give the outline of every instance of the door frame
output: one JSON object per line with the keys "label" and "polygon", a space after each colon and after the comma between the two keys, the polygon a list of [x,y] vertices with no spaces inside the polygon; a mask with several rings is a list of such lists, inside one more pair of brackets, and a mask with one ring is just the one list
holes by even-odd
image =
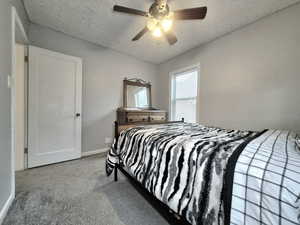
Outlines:
{"label": "door frame", "polygon": [[[26,113],[27,107],[26,103],[27,97],[27,74],[28,66],[26,60],[24,60],[24,57],[27,57],[27,46],[26,46],[18,41],[16,44],[16,53],[17,53],[16,57],[17,61],[16,70],[16,76],[14,82],[16,89],[16,101],[15,108],[16,106],[15,121],[15,171],[21,171],[27,169],[26,154],[27,142],[26,144],[27,138],[27,133],[26,135],[27,129],[26,130],[27,111]],[[22,72],[21,69],[21,65],[17,63],[22,63]],[[20,53],[21,50],[23,54],[19,54]]]}
{"label": "door frame", "polygon": [[25,30],[22,22],[17,12],[16,8],[13,5],[11,8],[11,50],[12,50],[11,55],[12,59],[11,68],[11,74],[8,78],[9,85],[11,89],[11,171],[12,175],[11,180],[11,194],[15,199],[15,160],[16,132],[16,89],[15,85],[16,71],[16,44],[17,32],[18,30],[21,36],[22,37],[18,37],[18,41],[25,45],[26,46],[29,42],[29,40]]}

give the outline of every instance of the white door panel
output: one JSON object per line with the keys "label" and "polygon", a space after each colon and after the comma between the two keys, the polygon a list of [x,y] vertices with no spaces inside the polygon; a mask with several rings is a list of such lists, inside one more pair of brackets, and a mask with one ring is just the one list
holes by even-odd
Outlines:
{"label": "white door panel", "polygon": [[77,113],[81,114],[81,99],[82,77],[82,60],[79,58],[65,55],[36,47],[29,46],[29,125],[28,162],[29,168],[78,158],[81,156],[81,117],[76,115]]}

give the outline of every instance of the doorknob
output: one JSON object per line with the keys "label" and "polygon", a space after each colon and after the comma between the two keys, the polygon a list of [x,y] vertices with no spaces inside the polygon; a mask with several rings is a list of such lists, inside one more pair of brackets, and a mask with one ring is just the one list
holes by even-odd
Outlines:
{"label": "doorknob", "polygon": [[76,113],[76,117],[80,117],[82,115],[80,113]]}

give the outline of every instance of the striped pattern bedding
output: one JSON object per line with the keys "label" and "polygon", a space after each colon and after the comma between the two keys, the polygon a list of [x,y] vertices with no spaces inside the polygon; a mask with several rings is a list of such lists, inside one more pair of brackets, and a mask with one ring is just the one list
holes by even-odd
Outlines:
{"label": "striped pattern bedding", "polygon": [[[234,165],[238,155],[245,145],[259,134],[255,132],[247,131],[229,130],[193,124],[183,123],[176,124],[167,124],[132,128],[122,132],[110,151],[107,158],[106,170],[108,175],[112,173],[115,163],[121,163],[132,176],[138,181],[151,193],[158,199],[167,205],[172,210],[184,218],[190,223],[194,225],[199,224],[224,224],[225,213],[224,209],[228,203],[228,198],[224,198],[227,194],[223,184],[228,182],[226,174],[232,174],[234,169]],[[232,171],[225,170],[231,165]]]}

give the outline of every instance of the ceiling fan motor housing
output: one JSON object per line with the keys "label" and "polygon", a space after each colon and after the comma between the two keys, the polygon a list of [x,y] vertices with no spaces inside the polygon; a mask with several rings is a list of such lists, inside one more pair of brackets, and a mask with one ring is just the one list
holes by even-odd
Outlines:
{"label": "ceiling fan motor housing", "polygon": [[157,19],[161,19],[169,15],[170,10],[168,5],[167,4],[163,4],[153,3],[150,8],[149,10],[149,14],[153,17]]}

